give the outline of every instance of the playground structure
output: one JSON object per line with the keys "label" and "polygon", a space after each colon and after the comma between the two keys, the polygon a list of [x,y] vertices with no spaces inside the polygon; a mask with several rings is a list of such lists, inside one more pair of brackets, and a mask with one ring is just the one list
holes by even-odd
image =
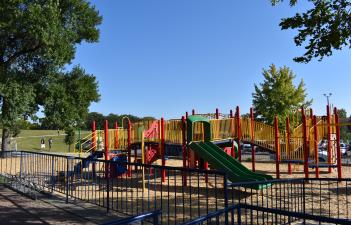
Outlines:
{"label": "playground structure", "polygon": [[[90,158],[96,156],[96,151],[102,151],[106,160],[119,160],[123,157],[124,161],[132,162],[132,155],[135,163],[151,164],[160,158],[162,166],[166,166],[167,149],[172,148],[182,149],[182,167],[187,168],[198,168],[207,170],[210,164],[212,168],[227,172],[231,181],[256,180],[268,180],[273,178],[269,176],[255,174],[256,166],[256,146],[261,150],[275,154],[276,178],[280,179],[280,163],[288,163],[288,173],[292,175],[292,164],[303,164],[305,177],[309,179],[309,170],[314,168],[317,179],[321,168],[327,168],[329,173],[332,172],[332,168],[337,168],[338,178],[342,178],[342,171],[340,144],[340,126],[345,125],[340,123],[336,108],[332,115],[328,105],[326,116],[314,116],[312,109],[306,111],[303,107],[299,112],[298,125],[291,127],[289,118],[286,118],[286,130],[279,129],[277,116],[273,126],[255,120],[252,107],[250,111],[250,118],[240,117],[240,110],[238,106],[234,115],[232,109],[229,114],[221,114],[217,108],[214,114],[196,114],[194,109],[191,116],[187,114],[180,119],[147,121],[131,123],[128,118],[123,118],[122,124],[127,124],[127,127],[120,127],[115,123],[114,129],[108,129],[107,120],[103,130],[97,130],[95,121],[92,126],[92,133],[82,139],[91,141],[91,148],[87,150],[77,149],[78,152],[90,152]],[[242,143],[251,144],[252,171],[241,165]],[[327,142],[327,146],[324,156],[324,162],[319,162],[322,160],[319,145],[323,140]],[[131,165],[125,171],[130,175],[132,171]],[[166,175],[163,171],[162,179],[164,182]],[[78,143],[80,147],[85,143]],[[223,160],[215,160],[219,158]]]}
{"label": "playground structure", "polygon": [[[199,115],[193,111],[192,115],[185,116],[178,120],[158,120],[132,123],[125,117],[121,123],[126,127],[119,127],[115,122],[114,129],[108,129],[108,122],[104,123],[104,130],[96,129],[96,123],[93,123],[91,134],[81,140],[89,140],[91,146],[85,150],[81,147],[84,142],[78,143],[79,152],[87,151],[86,157],[40,152],[17,151],[3,153],[0,159],[0,175],[12,185],[26,190],[31,189],[53,193],[65,198],[67,202],[78,200],[105,207],[107,212],[114,211],[131,217],[160,209],[162,213],[160,220],[162,224],[187,224],[187,221],[196,220],[211,224],[251,224],[290,224],[295,220],[313,219],[318,222],[330,222],[337,224],[344,218],[349,223],[349,205],[351,201],[350,188],[351,180],[340,177],[317,179],[313,178],[275,179],[270,176],[258,173],[259,168],[255,169],[255,160],[251,161],[252,169],[245,168],[251,165],[243,160],[245,153],[240,143],[250,143],[252,148],[250,153],[253,160],[258,154],[257,147],[274,155],[278,164],[266,163],[271,169],[269,174],[274,174],[273,167],[280,173],[280,164],[308,163],[307,171],[314,166],[332,168],[339,164],[336,155],[339,148],[336,143],[340,138],[338,132],[339,127],[346,124],[338,123],[338,114],[326,116],[320,118],[301,110],[301,124],[284,131],[279,130],[277,118],[273,127],[254,120],[252,110],[249,118],[241,118],[238,107],[235,114],[231,113],[226,115],[220,113]],[[314,161],[317,154],[312,155],[320,141],[330,135],[331,164]],[[178,149],[182,159],[171,160],[169,149]],[[177,166],[170,165],[177,160]],[[346,166],[344,170],[346,176],[348,171]]]}

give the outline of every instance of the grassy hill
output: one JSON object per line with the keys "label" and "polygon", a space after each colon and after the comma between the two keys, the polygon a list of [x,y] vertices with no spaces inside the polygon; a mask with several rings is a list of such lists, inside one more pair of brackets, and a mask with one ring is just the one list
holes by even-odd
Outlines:
{"label": "grassy hill", "polygon": [[[20,134],[16,137],[11,139],[10,149],[13,150],[15,149],[15,143],[17,143],[17,150],[39,151],[43,151],[40,149],[40,140],[44,137],[46,147],[44,151],[49,151],[49,147],[48,142],[49,138],[53,138],[53,142],[51,152],[68,152],[69,146],[64,143],[64,139],[65,135],[64,131],[60,130],[59,132],[56,130],[21,130]],[[82,131],[82,138],[90,133],[89,131]],[[73,151],[74,146],[72,146],[70,151]],[[0,129],[0,136],[2,132]]]}

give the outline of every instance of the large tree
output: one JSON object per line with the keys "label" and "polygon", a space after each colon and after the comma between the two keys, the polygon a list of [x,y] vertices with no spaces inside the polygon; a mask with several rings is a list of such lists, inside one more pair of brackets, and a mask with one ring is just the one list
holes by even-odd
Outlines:
{"label": "large tree", "polygon": [[86,73],[81,67],[74,67],[71,72],[61,73],[56,74],[55,78],[52,79],[50,87],[46,92],[46,96],[44,102],[44,109],[45,117],[43,120],[43,124],[52,129],[62,129],[74,127],[80,128],[84,127],[85,120],[89,113],[88,109],[91,102],[97,102],[100,96],[98,93],[98,84],[94,76]]}
{"label": "large tree", "polygon": [[[2,150],[6,150],[8,137],[11,129],[20,117],[34,115],[41,106],[48,112],[45,108],[50,106],[50,101],[47,97],[53,98],[47,93],[52,93],[52,89],[56,88],[55,81],[60,80],[59,76],[66,77],[62,72],[65,64],[70,63],[74,57],[76,49],[76,45],[84,41],[89,42],[96,42],[99,37],[99,31],[97,27],[102,20],[95,8],[86,0],[8,0],[0,2],[0,110],[0,124],[3,128],[2,139]],[[60,112],[62,105],[57,104],[56,110]],[[76,94],[72,91],[71,93],[64,94]],[[58,84],[64,88],[64,85]]]}
{"label": "large tree", "polygon": [[[319,58],[320,61],[326,56],[332,55],[333,51],[342,49],[344,47],[351,46],[351,0],[332,0],[328,1],[324,0],[308,0],[314,6],[302,13],[296,13],[294,17],[283,18],[280,24],[281,29],[285,30],[288,29],[295,29],[298,33],[294,39],[296,45],[299,46],[304,45],[306,50],[305,55],[294,58],[295,62],[302,62],[307,63],[313,58]],[[290,0],[290,5],[293,6],[297,4],[298,0]],[[272,4],[275,5],[284,0],[271,0]]]}
{"label": "large tree", "polygon": [[264,81],[258,85],[254,84],[255,91],[253,94],[253,104],[255,111],[255,116],[260,120],[273,125],[275,115],[277,114],[281,127],[284,127],[284,122],[286,117],[292,117],[296,111],[302,107],[306,107],[311,105],[312,101],[307,101],[305,96],[307,96],[303,81],[302,79],[296,88],[293,81],[296,76],[293,73],[288,67],[282,67],[278,69],[272,64],[267,70],[263,68],[263,73]]}

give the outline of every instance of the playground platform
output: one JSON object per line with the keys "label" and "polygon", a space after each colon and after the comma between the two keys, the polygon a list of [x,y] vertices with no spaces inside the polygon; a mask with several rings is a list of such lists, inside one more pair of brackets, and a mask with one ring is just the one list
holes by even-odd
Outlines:
{"label": "playground platform", "polygon": [[106,209],[88,203],[72,204],[68,204],[64,203],[64,200],[59,197],[55,196],[50,197],[42,195],[35,201],[25,196],[2,185],[0,185],[0,224],[7,224],[11,225],[20,224],[86,224],[88,225],[99,224],[115,220],[121,218],[116,215],[106,215]]}

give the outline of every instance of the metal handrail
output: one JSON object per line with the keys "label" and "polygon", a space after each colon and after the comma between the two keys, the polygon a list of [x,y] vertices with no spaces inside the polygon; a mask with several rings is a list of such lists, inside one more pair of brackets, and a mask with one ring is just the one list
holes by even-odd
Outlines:
{"label": "metal handrail", "polygon": [[157,210],[155,211],[149,212],[127,218],[121,219],[116,221],[112,221],[107,223],[103,223],[102,225],[126,225],[137,222],[141,222],[147,219],[153,219],[152,224],[156,224],[155,225],[159,224],[159,222],[158,217],[162,214],[161,210]]}

